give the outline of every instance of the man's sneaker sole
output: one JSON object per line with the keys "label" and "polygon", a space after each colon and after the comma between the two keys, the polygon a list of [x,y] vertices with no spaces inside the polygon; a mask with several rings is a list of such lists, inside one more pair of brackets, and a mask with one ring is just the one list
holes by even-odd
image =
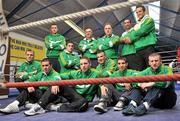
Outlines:
{"label": "man's sneaker sole", "polygon": [[101,113],[103,113],[107,112],[107,109],[104,109],[100,107],[97,105],[95,106],[94,107],[94,111]]}
{"label": "man's sneaker sole", "polygon": [[44,114],[45,113],[45,109],[43,112],[40,112],[36,113],[38,112],[34,113],[27,113],[25,110],[24,114],[27,116],[32,116],[40,114]]}
{"label": "man's sneaker sole", "polygon": [[113,106],[114,111],[122,111],[123,109],[124,108],[114,107]]}

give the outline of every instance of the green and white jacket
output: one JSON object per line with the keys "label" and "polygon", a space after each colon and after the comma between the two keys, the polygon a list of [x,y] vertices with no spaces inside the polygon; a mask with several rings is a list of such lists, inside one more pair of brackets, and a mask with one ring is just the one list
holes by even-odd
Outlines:
{"label": "green and white jacket", "polygon": [[[110,77],[116,78],[114,77],[122,77],[135,76],[138,72],[134,70],[129,69],[125,69],[127,70],[121,71],[119,70],[114,72]],[[115,88],[119,91],[121,91],[125,90],[124,84],[122,83],[117,83],[113,85],[116,87]]]}
{"label": "green and white jacket", "polygon": [[133,27],[133,29],[128,35],[128,36],[134,45],[137,51],[145,48],[146,47],[151,45],[155,45],[157,41],[155,31],[155,25],[154,21],[150,16],[146,15]]}
{"label": "green and white jacket", "polygon": [[49,58],[58,58],[61,51],[64,50],[65,46],[66,48],[66,42],[64,36],[63,36],[59,34],[48,34],[45,38],[45,45],[47,49],[46,56]]}
{"label": "green and white jacket", "polygon": [[[85,79],[94,78],[98,78],[99,76],[99,74],[95,69],[91,68],[92,69],[87,70],[89,71],[83,72],[80,70],[71,71],[69,72],[60,74],[61,78],[64,79]],[[97,95],[98,87],[100,86],[96,85],[93,85],[90,84],[86,85],[76,85],[75,88],[76,92],[84,97],[89,101],[92,101],[95,95],[96,93]]]}
{"label": "green and white jacket", "polygon": [[[129,44],[123,43],[122,52],[121,51],[121,56],[127,56],[133,54],[137,53],[136,52],[136,50],[134,44],[134,43]],[[120,40],[124,38],[128,37],[128,35],[129,35],[132,30],[133,32],[133,28],[129,29],[131,30],[125,32],[121,35],[121,39]]]}
{"label": "green and white jacket", "polygon": [[117,36],[113,34],[112,33],[111,37],[107,37],[105,36],[101,38],[98,39],[98,49],[104,51],[106,55],[106,57],[113,59],[117,59],[118,53],[116,49],[115,48],[117,47],[115,47],[119,42],[119,36]]}
{"label": "green and white jacket", "polygon": [[71,53],[66,50],[64,50],[64,51],[60,53],[60,55],[58,59],[59,63],[60,63],[61,69],[60,73],[68,72],[69,71],[79,69],[80,63],[80,59],[78,55],[76,54],[78,53],[73,52]]}
{"label": "green and white jacket", "polygon": [[19,72],[27,72],[27,74],[19,77],[23,80],[26,80],[30,78],[34,75],[35,75],[43,70],[42,69],[40,62],[34,60],[30,62],[25,61],[27,62],[22,63],[17,72],[16,71],[17,75]]}
{"label": "green and white jacket", "polygon": [[97,50],[97,40],[95,38],[91,38],[91,40],[87,40],[85,37],[84,39],[80,41],[79,46],[78,46],[80,51],[81,51],[84,57],[87,57],[91,59],[96,59],[97,58],[96,54]]}
{"label": "green and white jacket", "polygon": [[[60,75],[59,77],[59,73],[58,73],[54,70],[52,69],[48,72],[50,73],[41,72],[34,76],[31,76],[33,77],[25,81],[28,82],[34,82],[39,81],[37,82],[41,81],[43,82],[46,81],[56,81],[61,80]],[[46,90],[50,87],[47,86],[40,86],[39,89]]]}
{"label": "green and white jacket", "polygon": [[113,72],[117,70],[117,65],[115,61],[111,59],[106,59],[105,63],[103,64],[98,64],[98,67],[97,65],[96,70],[100,73],[100,77],[109,77]]}

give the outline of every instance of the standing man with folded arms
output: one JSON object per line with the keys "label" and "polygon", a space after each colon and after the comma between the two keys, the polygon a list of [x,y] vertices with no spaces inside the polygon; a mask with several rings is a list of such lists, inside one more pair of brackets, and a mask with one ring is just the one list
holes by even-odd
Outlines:
{"label": "standing man with folded arms", "polygon": [[57,24],[52,24],[50,30],[52,32],[45,37],[45,45],[47,49],[46,55],[48,59],[49,58],[53,66],[54,70],[58,72],[59,74],[60,70],[60,65],[58,59],[60,52],[61,52],[65,49],[66,45],[65,37],[57,33],[58,32],[58,28]]}
{"label": "standing man with folded arms", "polygon": [[84,39],[80,41],[79,46],[78,45],[80,52],[81,50],[82,56],[87,57],[91,60],[91,66],[95,68],[97,65],[97,59],[96,55],[97,47],[97,41],[93,36],[93,32],[91,28],[90,27],[86,27],[88,28],[85,28],[85,37]]}
{"label": "standing man with folded arms", "polygon": [[[140,64],[139,59],[136,53],[136,49],[135,48],[134,43],[127,44],[122,41],[119,42],[123,44],[123,45],[121,53],[121,56],[126,58],[128,63],[128,68],[131,69],[136,70],[140,70],[139,67],[141,66],[141,62]],[[121,36],[121,40],[124,40],[122,39],[128,37],[128,36],[131,32],[132,30],[133,32],[132,23],[130,19],[125,19],[123,23],[123,26],[125,30],[125,32],[123,32]]]}
{"label": "standing man with folded arms", "polygon": [[105,35],[101,38],[98,39],[98,49],[104,51],[107,58],[114,59],[112,60],[117,60],[118,53],[117,51],[119,39],[119,36],[113,34],[112,25],[110,23],[106,23],[104,27],[104,29]]}

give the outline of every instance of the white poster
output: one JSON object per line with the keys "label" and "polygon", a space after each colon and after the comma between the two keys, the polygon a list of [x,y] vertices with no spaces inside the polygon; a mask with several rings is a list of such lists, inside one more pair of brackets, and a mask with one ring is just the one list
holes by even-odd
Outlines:
{"label": "white poster", "polygon": [[8,43],[9,36],[8,38],[8,33],[5,32],[5,31],[8,27],[3,11],[2,6],[2,0],[0,0],[0,77],[0,81],[2,81],[1,79],[4,78],[4,73],[5,73],[4,71],[6,64],[7,55],[8,51],[8,44],[9,42]]}

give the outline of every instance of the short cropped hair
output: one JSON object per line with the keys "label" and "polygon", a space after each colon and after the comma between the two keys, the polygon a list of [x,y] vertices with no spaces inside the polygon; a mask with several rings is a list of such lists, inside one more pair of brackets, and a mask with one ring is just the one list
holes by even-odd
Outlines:
{"label": "short cropped hair", "polygon": [[138,8],[142,8],[143,11],[146,11],[146,8],[142,5],[138,5],[137,4],[136,9]]}
{"label": "short cropped hair", "polygon": [[124,60],[126,64],[127,63],[128,63],[126,58],[121,56],[119,56],[118,58],[118,62],[120,60]]}
{"label": "short cropped hair", "polygon": [[48,58],[45,58],[41,60],[41,64],[43,62],[49,62],[50,65],[52,65],[52,64]]}
{"label": "short cropped hair", "polygon": [[88,57],[84,57],[84,56],[80,58],[80,60],[84,59],[87,60],[91,65],[91,61]]}
{"label": "short cropped hair", "polygon": [[161,61],[161,55],[160,54],[155,52],[156,53],[152,53],[148,56],[150,57],[159,56],[159,57]]}

